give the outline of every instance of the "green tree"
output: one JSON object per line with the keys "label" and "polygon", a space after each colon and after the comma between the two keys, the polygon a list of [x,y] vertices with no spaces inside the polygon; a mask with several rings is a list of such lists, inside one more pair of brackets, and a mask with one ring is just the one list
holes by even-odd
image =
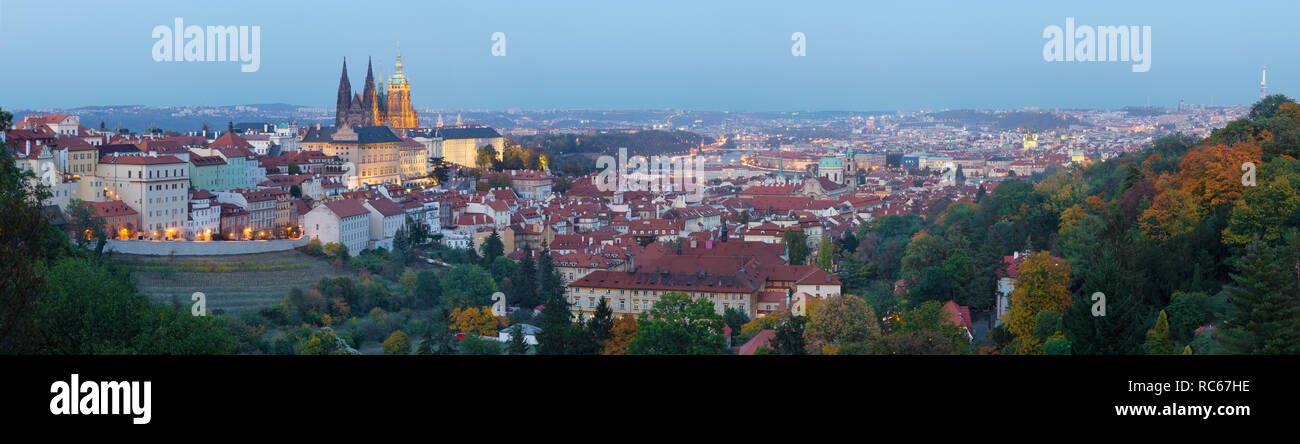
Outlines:
{"label": "green tree", "polygon": [[918,281],[908,291],[909,302],[913,305],[931,301],[941,301],[956,300],[960,289],[959,282],[949,276],[945,269],[936,266],[932,266],[925,269]]}
{"label": "green tree", "polygon": [[1252,120],[1272,117],[1279,107],[1287,102],[1294,103],[1293,99],[1281,94],[1273,94],[1262,99],[1258,102],[1252,105],[1249,116]]}
{"label": "green tree", "polygon": [[497,257],[501,257],[504,255],[502,239],[495,229],[494,229],[484,241],[481,246],[482,255],[484,264],[491,264]]}
{"label": "green tree", "polygon": [[503,350],[502,344],[494,340],[486,339],[480,337],[476,335],[467,335],[463,340],[459,341],[458,349],[458,353],[462,355],[498,355],[502,354]]}
{"label": "green tree", "polygon": [[[593,337],[595,344],[600,344],[610,337],[610,332],[614,323],[612,310],[608,303],[608,298],[600,298],[595,309],[590,319],[585,323],[589,336]],[[597,347],[596,353],[598,353],[601,347]]]}
{"label": "green tree", "polygon": [[538,260],[538,296],[544,301],[555,297],[564,298],[565,286],[558,270],[555,266],[549,250],[544,248]]}
{"label": "green tree", "polygon": [[1067,355],[1071,354],[1072,345],[1063,332],[1058,331],[1046,339],[1043,346],[1043,355]]}
{"label": "green tree", "polygon": [[807,257],[809,253],[807,242],[807,237],[801,230],[795,229],[785,230],[782,236],[782,241],[787,249],[788,259],[788,263],[794,265],[802,265],[807,264]]}
{"label": "green tree", "polygon": [[448,316],[448,310],[438,309],[437,323],[431,327],[432,351],[434,355],[449,355],[457,352],[454,338],[449,327],[450,323]]}
{"label": "green tree", "polygon": [[[1108,252],[1097,261],[1063,316],[1063,322],[1074,353],[1082,355],[1128,355],[1140,353],[1142,344],[1142,308],[1136,288],[1140,275],[1135,273],[1125,273],[1124,265],[1118,259]],[[1101,293],[1104,297],[1104,317],[1094,313],[1094,306],[1101,303],[1101,299],[1093,300],[1093,293]]]}
{"label": "green tree", "polygon": [[[1295,226],[1300,220],[1296,218],[1300,211],[1300,175],[1287,171],[1279,176],[1273,176],[1265,183],[1247,189],[1231,211],[1228,227],[1223,232],[1223,242],[1230,245],[1245,245],[1256,239],[1271,241],[1278,241],[1288,228]],[[1300,165],[1300,161],[1289,159],[1280,159],[1270,162],[1264,169],[1265,174],[1272,173],[1276,174],[1280,168],[1270,168],[1277,164],[1290,163]]]}
{"label": "green tree", "polygon": [[818,266],[828,272],[834,272],[834,247],[829,238],[824,236],[823,235],[818,251],[818,258],[817,260]]}
{"label": "green tree", "polygon": [[805,338],[809,346],[826,354],[846,354],[866,352],[871,344],[881,336],[881,332],[878,321],[873,309],[861,297],[845,294],[830,297],[815,304],[810,310],[805,332]]}
{"label": "green tree", "polygon": [[[488,264],[489,270],[492,276],[499,281],[510,281],[509,277],[517,274],[518,263],[504,256],[498,256]],[[500,289],[504,291],[508,290],[503,284]]]}
{"label": "green tree", "polygon": [[1228,352],[1243,354],[1289,354],[1300,353],[1300,306],[1297,302],[1297,290],[1295,274],[1291,267],[1295,260],[1287,260],[1288,255],[1280,254],[1278,249],[1257,241],[1247,246],[1244,256],[1236,262],[1237,273],[1231,275],[1236,284],[1228,287],[1230,305],[1221,334],[1221,344]]}
{"label": "green tree", "polygon": [[1143,348],[1146,354],[1151,355],[1166,355],[1173,354],[1174,350],[1174,345],[1170,336],[1169,323],[1165,311],[1161,310],[1158,315],[1157,320],[1154,327],[1147,332],[1146,341]]}
{"label": "green tree", "polygon": [[751,322],[747,314],[728,306],[724,311],[723,317],[725,325],[730,327],[732,339],[739,334],[744,324]]}
{"label": "green tree", "polygon": [[433,342],[434,328],[436,328],[433,323],[429,323],[415,353],[417,355],[434,355]]}
{"label": "green tree", "polygon": [[455,308],[462,308],[486,306],[491,304],[491,296],[498,288],[490,273],[478,265],[468,264],[459,264],[452,267],[440,281],[441,287],[442,306],[449,311]]}
{"label": "green tree", "polygon": [[[573,318],[570,308],[570,304],[563,292],[563,287],[559,280],[558,272],[553,265],[548,251],[543,251],[539,261],[539,271],[542,275],[541,295],[544,299],[543,308],[541,314],[542,331],[537,338],[538,343],[537,352],[544,355],[555,355],[570,354],[575,352],[569,343],[573,332]],[[559,291],[555,291],[555,284],[559,284]]]}
{"label": "green tree", "polygon": [[906,280],[910,286],[914,286],[919,282],[930,267],[938,267],[941,271],[945,260],[950,254],[950,247],[944,238],[932,235],[923,231],[915,235],[906,246],[901,261],[901,278]]}
{"label": "green tree", "polygon": [[441,282],[436,272],[430,269],[417,271],[415,286],[412,295],[414,297],[416,307],[425,308],[437,306],[439,302],[442,289]]}
{"label": "green tree", "polygon": [[526,341],[526,337],[524,328],[522,324],[516,324],[513,328],[510,339],[507,344],[506,348],[506,352],[511,355],[525,355],[528,349],[528,345]]}
{"label": "green tree", "polygon": [[901,314],[894,334],[915,334],[929,341],[935,338],[944,338],[951,344],[955,353],[964,354],[969,350],[970,340],[965,329],[952,321],[948,312],[943,309],[943,304],[936,301],[928,301],[920,304],[917,308],[905,311]]}
{"label": "green tree", "polygon": [[187,307],[182,311],[152,303],[137,291],[129,275],[115,271],[94,260],[76,257],[60,257],[50,264],[38,266],[37,275],[47,286],[36,304],[33,317],[39,332],[31,337],[44,339],[38,352],[54,354],[224,354],[233,352],[235,343],[216,316],[192,316]]}
{"label": "green tree", "polygon": [[725,344],[722,335],[723,320],[707,299],[694,300],[684,293],[671,292],[663,295],[655,304],[652,309],[642,314],[638,321],[639,325],[637,336],[629,345],[629,354],[666,355],[684,355],[721,354],[725,352]]}
{"label": "green tree", "polygon": [[[41,202],[49,193],[36,179],[30,171],[21,171],[8,149],[0,147],[0,208],[5,208],[0,213],[0,258],[0,307],[0,353],[33,353],[42,349],[42,338],[34,321],[33,311],[44,284],[36,272],[37,265],[44,260],[49,252],[41,247],[41,238],[48,230],[48,224],[41,210]],[[0,131],[8,129],[13,116],[0,109]]]}
{"label": "green tree", "polygon": [[1195,329],[1206,324],[1213,314],[1209,302],[1209,296],[1202,292],[1186,292],[1178,291],[1171,298],[1171,303],[1164,309],[1168,314],[1171,336],[1181,342],[1189,342],[1194,339],[1193,334]]}
{"label": "green tree", "polygon": [[482,170],[498,169],[500,162],[498,159],[498,154],[496,148],[490,144],[478,148],[475,163],[478,168]]}
{"label": "green tree", "polygon": [[772,354],[785,355],[803,355],[807,354],[805,335],[807,318],[802,316],[794,316],[788,313],[785,313],[774,332],[773,337],[770,342],[773,349]]}
{"label": "green tree", "polygon": [[522,257],[514,274],[511,278],[511,295],[510,303],[530,310],[541,304],[538,294],[538,273],[537,264],[533,257],[531,249],[525,244]]}

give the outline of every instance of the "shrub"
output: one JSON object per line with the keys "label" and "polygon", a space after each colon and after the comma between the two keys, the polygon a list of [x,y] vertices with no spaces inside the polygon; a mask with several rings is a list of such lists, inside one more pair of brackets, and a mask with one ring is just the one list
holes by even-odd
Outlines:
{"label": "shrub", "polygon": [[458,353],[462,355],[500,355],[503,349],[502,344],[496,341],[484,339],[476,335],[466,335],[464,340],[459,341],[458,348]]}
{"label": "shrub", "polygon": [[312,239],[308,244],[304,246],[302,250],[304,253],[314,257],[325,257],[327,254],[319,239]]}
{"label": "shrub", "polygon": [[411,348],[411,343],[407,335],[403,331],[399,330],[394,332],[384,341],[382,346],[384,353],[391,355],[403,355],[410,354]]}

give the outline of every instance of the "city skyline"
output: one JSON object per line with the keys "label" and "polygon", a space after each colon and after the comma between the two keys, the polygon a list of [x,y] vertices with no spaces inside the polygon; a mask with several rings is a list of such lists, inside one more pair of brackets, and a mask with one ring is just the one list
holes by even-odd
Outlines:
{"label": "city skyline", "polygon": [[[380,78],[390,75],[399,40],[416,109],[677,109],[707,111],[779,111],[1064,108],[1114,109],[1126,106],[1190,104],[1238,105],[1254,102],[1263,65],[1272,67],[1271,93],[1288,93],[1297,64],[1287,61],[1284,45],[1294,32],[1280,22],[1294,4],[1214,5],[1175,11],[1158,5],[1117,6],[1115,2],[1044,6],[1023,2],[984,7],[938,1],[920,5],[858,5],[842,12],[843,5],[768,5],[739,11],[731,3],[599,6],[593,3],[551,8],[519,3],[506,8],[461,3],[403,4],[383,9],[357,9],[343,2],[307,10],[276,5],[206,9],[199,5],[158,4],[131,14],[78,15],[51,22],[21,21],[20,16],[38,13],[34,2],[7,0],[0,4],[0,38],[17,43],[27,36],[41,36],[43,45],[10,45],[0,49],[7,60],[42,60],[9,67],[1,91],[6,109],[40,109],[119,104],[211,106],[276,103],[325,108],[333,102],[339,64],[345,57],[357,61],[373,57]],[[149,32],[157,26],[170,26],[176,17],[198,26],[258,26],[261,30],[260,68],[242,73],[235,63],[157,63],[148,55],[154,41]],[[1044,62],[1044,27],[1063,26],[1070,17],[1081,25],[1151,26],[1153,33],[1149,72],[1130,72],[1127,63]],[[806,56],[791,56],[793,32],[806,35]],[[493,32],[505,33],[507,54],[493,57]],[[42,57],[52,47],[80,54],[72,58]]]}

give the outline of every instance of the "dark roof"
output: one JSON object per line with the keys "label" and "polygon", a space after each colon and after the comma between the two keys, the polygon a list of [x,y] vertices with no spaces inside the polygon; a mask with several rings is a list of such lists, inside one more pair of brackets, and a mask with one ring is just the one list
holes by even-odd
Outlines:
{"label": "dark roof", "polygon": [[225,165],[227,162],[219,156],[209,156],[191,155],[190,159],[190,163],[197,167],[219,165]]}
{"label": "dark roof", "polygon": [[450,139],[474,139],[497,138],[502,136],[496,130],[490,127],[463,127],[459,128],[435,128],[433,131],[433,137],[441,137],[445,140]]}
{"label": "dark roof", "polygon": [[136,144],[105,144],[97,147],[100,155],[101,156],[114,153],[135,154],[143,153]]}
{"label": "dark roof", "polygon": [[169,164],[184,163],[186,162],[172,155],[162,155],[160,156],[105,156],[99,160],[99,164],[115,164],[138,165],[148,165]]}
{"label": "dark roof", "polygon": [[[357,133],[359,139],[355,142],[350,141],[336,143],[355,143],[361,144],[402,142],[402,140],[394,134],[392,130],[385,126],[362,126],[360,127],[352,127],[352,130]],[[337,127],[324,127],[317,129],[313,127],[309,129],[308,133],[301,141],[305,143],[335,143],[332,139],[333,134],[337,131]]]}
{"label": "dark roof", "polygon": [[266,132],[272,131],[275,127],[271,123],[265,122],[240,122],[232,125],[236,131],[242,133],[251,130],[256,130]]}

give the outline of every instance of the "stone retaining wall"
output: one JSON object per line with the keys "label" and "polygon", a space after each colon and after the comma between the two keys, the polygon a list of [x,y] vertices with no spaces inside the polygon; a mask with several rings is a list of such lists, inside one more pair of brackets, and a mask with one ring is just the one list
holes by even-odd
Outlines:
{"label": "stone retaining wall", "polygon": [[305,245],[311,240],[304,236],[299,239],[280,239],[261,241],[153,241],[131,240],[108,240],[103,252],[127,254],[164,256],[173,254],[179,256],[233,255],[262,253],[288,250]]}

